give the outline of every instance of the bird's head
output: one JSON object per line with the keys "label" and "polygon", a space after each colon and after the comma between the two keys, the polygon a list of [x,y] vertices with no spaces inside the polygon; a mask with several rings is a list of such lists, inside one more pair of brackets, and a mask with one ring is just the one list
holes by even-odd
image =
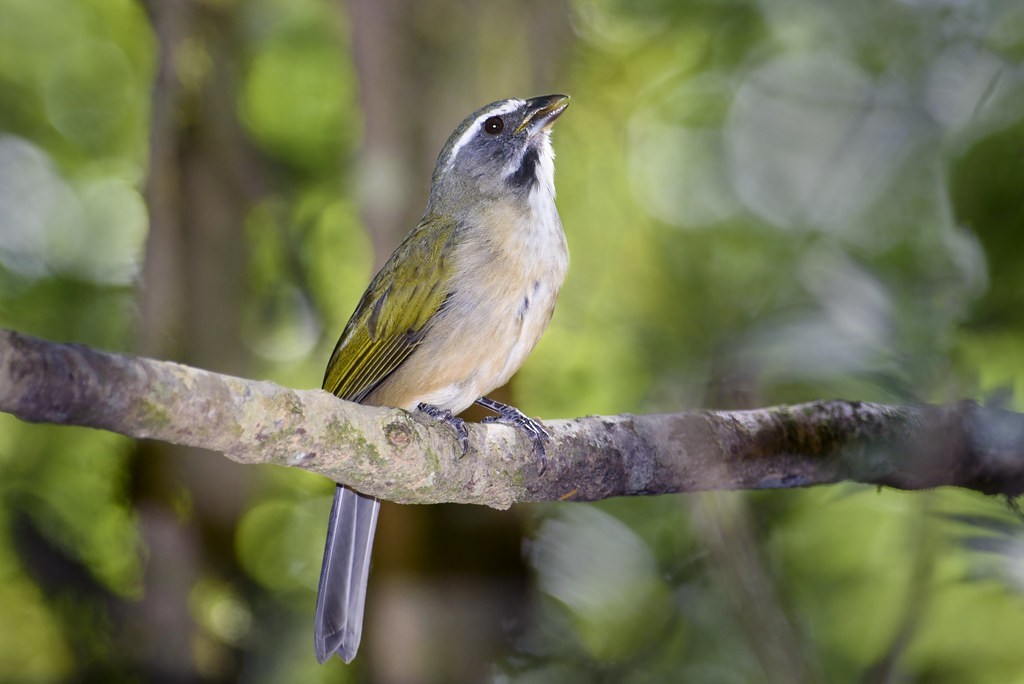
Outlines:
{"label": "bird's head", "polygon": [[443,214],[457,213],[481,201],[516,200],[529,203],[531,194],[542,193],[554,198],[553,153],[549,137],[551,126],[568,105],[569,97],[564,95],[549,95],[526,100],[512,99],[498,101],[481,108],[465,119],[453,132],[438,157],[432,178],[430,210]]}

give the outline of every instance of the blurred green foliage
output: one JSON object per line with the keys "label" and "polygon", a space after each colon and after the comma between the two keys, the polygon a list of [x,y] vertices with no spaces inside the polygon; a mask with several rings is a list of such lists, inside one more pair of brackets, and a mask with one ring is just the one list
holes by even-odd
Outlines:
{"label": "blurred green foliage", "polygon": [[[490,99],[561,91],[575,99],[556,131],[558,201],[572,251],[572,269],[551,328],[514,383],[515,403],[541,417],[763,405],[820,398],[942,402],[972,397],[1024,411],[1024,275],[1024,7],[1016,0],[887,3],[573,0],[565,56],[557,78],[528,81],[537,92],[466,92],[451,109],[466,112]],[[956,490],[911,494],[843,486],[799,491],[707,495],[521,507],[531,532],[523,555],[535,578],[523,620],[495,612],[487,621],[510,631],[499,655],[481,648],[477,670],[508,682],[817,681],[1017,682],[1024,660],[1016,641],[1024,626],[1024,526],[998,502]],[[159,44],[143,5],[125,0],[0,0],[0,325],[46,337],[123,350],[134,346],[147,211],[143,195]],[[331,346],[370,277],[375,254],[361,223],[356,160],[364,127],[357,94],[375,85],[356,81],[352,17],[327,0],[206,1],[194,3],[231,30],[189,36],[176,46],[172,63],[183,90],[202,101],[216,69],[232,71],[237,87],[225,97],[260,165],[261,194],[245,207],[246,287],[241,320],[253,375],[304,388],[316,385]],[[57,681],[94,675],[129,679],[133,664],[118,660],[132,633],[115,628],[120,607],[144,600],[147,560],[132,443],[106,433],[25,425],[0,415],[0,681]],[[197,632],[190,646],[198,679],[296,682],[355,677],[363,670],[315,666],[308,637],[331,483],[302,473],[267,469],[249,490],[229,542],[218,549],[238,566],[234,574],[204,555],[184,600]],[[161,480],[176,526],[215,527],[175,478]],[[421,43],[423,65],[445,63],[428,49],[448,24],[422,9]],[[426,530],[422,555],[458,542],[449,531]],[[510,64],[500,64],[492,88],[524,87]],[[378,555],[410,543],[393,529],[378,538]],[[446,666],[424,656],[419,679],[437,681]],[[223,63],[210,35],[230,40],[237,62]],[[459,615],[463,604],[441,599],[431,614]],[[499,41],[504,27],[495,25],[475,41]],[[177,125],[195,128],[201,115],[190,110]],[[450,130],[458,121],[431,121],[428,130]]]}

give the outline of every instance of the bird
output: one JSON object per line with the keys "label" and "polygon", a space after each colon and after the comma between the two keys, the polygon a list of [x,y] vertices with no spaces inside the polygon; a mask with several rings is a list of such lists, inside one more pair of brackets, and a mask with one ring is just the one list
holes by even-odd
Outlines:
{"label": "bird", "polygon": [[[523,99],[505,99],[487,105],[470,114],[451,134],[435,162],[426,212],[370,282],[336,344],[325,373],[323,388],[341,398],[364,404],[420,411],[452,427],[465,454],[469,431],[458,415],[475,402],[496,414],[484,421],[506,423],[527,431],[542,459],[548,434],[540,422],[484,395],[505,384],[523,363],[548,326],[569,266],[568,246],[555,201],[552,125],[568,106],[569,96],[559,94]],[[316,606],[314,634],[316,657],[321,664],[336,654],[347,664],[355,658],[361,639],[369,565],[381,500],[338,484],[330,513]]]}

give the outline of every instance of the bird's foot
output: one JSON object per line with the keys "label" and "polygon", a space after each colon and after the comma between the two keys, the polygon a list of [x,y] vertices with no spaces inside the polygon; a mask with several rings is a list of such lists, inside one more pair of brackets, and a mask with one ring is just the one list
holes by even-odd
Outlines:
{"label": "bird's foot", "polygon": [[461,448],[461,455],[465,455],[468,449],[468,429],[464,420],[455,416],[448,410],[424,403],[418,403],[417,410],[422,412],[431,417],[449,425],[454,431],[459,440]]}
{"label": "bird's foot", "polygon": [[486,418],[481,422],[488,423],[499,423],[511,425],[527,432],[540,458],[540,470],[542,474],[547,465],[545,444],[550,438],[550,434],[539,421],[529,417],[516,408],[482,396],[474,402],[498,415]]}

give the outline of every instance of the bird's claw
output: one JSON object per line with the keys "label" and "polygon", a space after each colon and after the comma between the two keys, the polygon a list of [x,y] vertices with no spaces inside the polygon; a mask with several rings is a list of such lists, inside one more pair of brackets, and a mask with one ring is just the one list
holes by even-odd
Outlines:
{"label": "bird's claw", "polygon": [[539,457],[539,472],[543,473],[547,465],[545,443],[550,440],[551,436],[541,422],[526,415],[517,408],[483,397],[475,402],[489,410],[494,411],[497,415],[483,419],[482,423],[492,423],[507,424],[522,429],[528,434]]}
{"label": "bird's claw", "polygon": [[468,450],[468,429],[464,420],[455,416],[448,410],[424,403],[418,403],[417,410],[450,426],[456,434],[461,448],[461,452],[460,456],[464,456]]}

